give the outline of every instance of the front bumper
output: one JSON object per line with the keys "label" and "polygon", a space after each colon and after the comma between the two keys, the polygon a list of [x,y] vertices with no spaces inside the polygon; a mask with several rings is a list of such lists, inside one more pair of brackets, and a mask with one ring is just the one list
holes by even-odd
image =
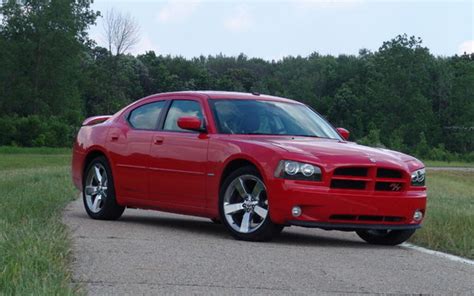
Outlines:
{"label": "front bumper", "polygon": [[326,230],[339,230],[344,231],[367,230],[409,230],[421,228],[421,224],[405,224],[401,225],[379,224],[356,224],[336,223],[314,222],[308,221],[290,220],[287,224],[291,225],[312,228],[318,228]]}
{"label": "front bumper", "polygon": [[[316,185],[305,182],[277,179],[273,179],[269,188],[270,216],[275,223],[327,229],[351,230],[362,229],[408,229],[419,228],[422,221],[417,221],[413,219],[414,212],[418,210],[425,214],[426,202],[426,190],[411,190],[400,192],[332,189],[322,185]],[[293,206],[299,206],[301,210],[301,215],[297,217],[292,216],[292,210]]]}

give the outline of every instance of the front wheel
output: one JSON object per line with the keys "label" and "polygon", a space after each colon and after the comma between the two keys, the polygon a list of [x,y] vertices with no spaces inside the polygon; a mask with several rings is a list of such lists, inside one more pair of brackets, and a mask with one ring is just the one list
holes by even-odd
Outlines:
{"label": "front wheel", "polygon": [[365,241],[371,244],[382,245],[397,245],[402,243],[409,239],[415,232],[415,229],[408,230],[362,230],[356,231],[357,235]]}
{"label": "front wheel", "polygon": [[89,216],[94,219],[105,220],[116,220],[121,216],[125,209],[126,208],[117,204],[115,197],[114,183],[112,173],[106,157],[100,156],[91,161],[87,167],[83,184],[83,200],[86,211]]}
{"label": "front wheel", "polygon": [[275,224],[270,220],[267,192],[265,185],[257,169],[251,166],[247,166],[238,169],[229,175],[224,181],[220,191],[219,206],[221,221],[235,238],[240,240],[255,241],[266,241],[271,240],[274,236],[282,231],[283,226]]}

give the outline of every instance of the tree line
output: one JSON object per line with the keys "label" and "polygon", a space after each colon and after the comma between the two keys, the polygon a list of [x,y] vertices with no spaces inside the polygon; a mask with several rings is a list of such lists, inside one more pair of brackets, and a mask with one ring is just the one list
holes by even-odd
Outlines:
{"label": "tree line", "polygon": [[40,0],[26,0],[21,6],[10,0],[0,8],[0,145],[37,146],[70,146],[76,131],[85,117],[101,114],[112,114],[127,104],[140,98],[155,93],[184,90],[217,90],[255,92],[291,98],[310,105],[335,125],[350,129],[352,140],[365,144],[389,148],[413,154],[426,159],[452,160],[456,159],[474,161],[474,54],[457,55],[446,57],[434,56],[419,38],[403,34],[385,42],[374,52],[362,48],[357,55],[321,55],[315,52],[308,56],[290,56],[270,61],[258,58],[249,58],[243,54],[236,56],[202,56],[190,59],[179,56],[161,55],[152,51],[135,56],[116,49],[99,47],[87,34],[88,27],[94,24],[100,13],[90,8],[90,1]]}

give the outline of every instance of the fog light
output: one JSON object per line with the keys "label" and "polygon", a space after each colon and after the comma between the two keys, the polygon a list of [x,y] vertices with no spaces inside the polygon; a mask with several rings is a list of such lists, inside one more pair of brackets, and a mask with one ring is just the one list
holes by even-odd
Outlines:
{"label": "fog light", "polygon": [[295,217],[299,217],[301,215],[302,211],[300,207],[298,206],[294,206],[292,209],[292,215]]}
{"label": "fog light", "polygon": [[421,221],[423,217],[423,214],[420,210],[416,210],[413,215],[413,219],[416,221]]}

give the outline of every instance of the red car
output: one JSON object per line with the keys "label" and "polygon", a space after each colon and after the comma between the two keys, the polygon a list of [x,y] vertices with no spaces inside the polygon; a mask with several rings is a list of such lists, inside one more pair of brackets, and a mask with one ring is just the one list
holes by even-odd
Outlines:
{"label": "red car", "polygon": [[392,245],[404,242],[419,228],[425,213],[426,201],[425,172],[423,163],[413,157],[391,150],[366,147],[348,141],[349,132],[342,128],[335,129],[320,115],[304,104],[288,99],[257,94],[197,91],[167,93],[152,95],[131,104],[112,116],[99,116],[86,119],[77,136],[73,151],[72,174],[75,186],[82,191],[85,208],[89,216],[95,219],[118,220],[126,207],[157,210],[210,218],[216,222],[221,221],[236,239],[261,241],[268,240],[290,225],[321,228],[327,230],[356,231],[361,238],[370,243]]}

